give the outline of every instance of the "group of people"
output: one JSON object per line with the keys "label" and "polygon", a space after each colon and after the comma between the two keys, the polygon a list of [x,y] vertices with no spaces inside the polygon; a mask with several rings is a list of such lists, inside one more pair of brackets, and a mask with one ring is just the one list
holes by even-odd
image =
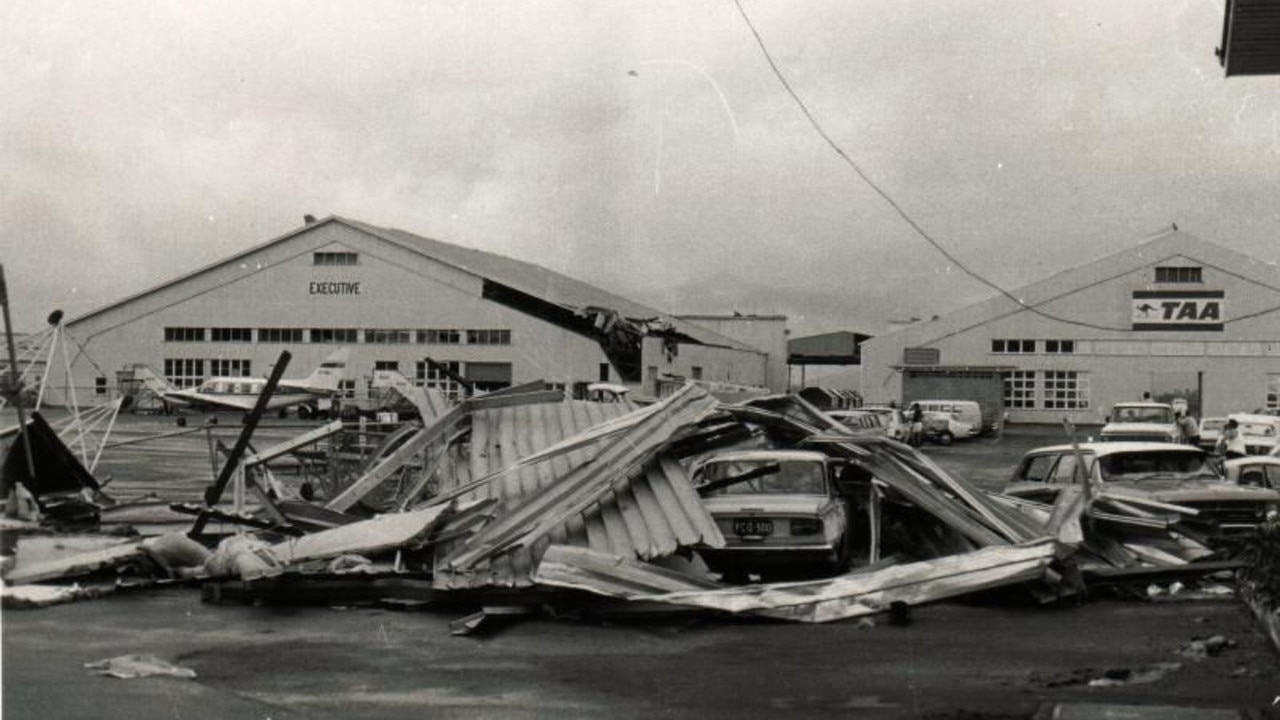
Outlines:
{"label": "group of people", "polygon": [[[1228,418],[1215,444],[1213,451],[1215,455],[1227,458],[1242,457],[1247,454],[1244,438],[1240,435],[1238,423],[1234,418]],[[1184,443],[1199,446],[1201,442],[1199,424],[1194,417],[1180,407],[1175,413],[1175,419]]]}

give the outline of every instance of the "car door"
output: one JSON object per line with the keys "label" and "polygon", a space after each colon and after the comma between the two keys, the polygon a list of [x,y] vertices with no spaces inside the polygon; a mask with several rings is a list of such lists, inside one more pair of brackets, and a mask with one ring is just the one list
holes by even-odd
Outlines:
{"label": "car door", "polygon": [[1039,502],[1052,503],[1061,489],[1062,485],[1054,481],[1056,468],[1062,458],[1060,453],[1042,453],[1025,457],[1019,465],[1005,493],[1018,497]]}

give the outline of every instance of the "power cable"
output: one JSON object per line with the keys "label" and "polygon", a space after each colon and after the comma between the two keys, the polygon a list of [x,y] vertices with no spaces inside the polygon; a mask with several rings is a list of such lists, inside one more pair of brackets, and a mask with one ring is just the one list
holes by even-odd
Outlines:
{"label": "power cable", "polygon": [[[885,202],[891,207],[900,218],[947,260],[971,277],[1009,299],[1023,309],[1056,322],[1097,330],[1112,332],[1130,332],[1133,328],[1101,325],[1054,315],[1027,303],[964,264],[937,241],[892,197],[865,173],[856,161],[851,157],[832,139],[788,81],[775,61],[765,42],[739,0],[734,0],[735,5],[776,78],[796,104],[815,131],[834,152]],[[1224,324],[1257,316],[1280,310],[1279,306],[1270,310],[1224,321]]]}

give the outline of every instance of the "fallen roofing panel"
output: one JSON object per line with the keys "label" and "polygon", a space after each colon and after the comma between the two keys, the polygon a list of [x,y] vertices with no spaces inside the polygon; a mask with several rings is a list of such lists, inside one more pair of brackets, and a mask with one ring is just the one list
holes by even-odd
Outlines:
{"label": "fallen roofing panel", "polygon": [[408,546],[426,538],[444,515],[468,512],[485,503],[472,501],[468,503],[435,505],[421,510],[384,515],[368,520],[360,521],[281,542],[271,547],[271,553],[284,564],[327,558],[349,553],[371,554]]}
{"label": "fallen roofing panel", "polygon": [[[436,566],[437,587],[528,586],[538,557],[550,543],[568,543],[645,559],[674,553],[677,548],[701,543],[722,546],[723,539],[690,486],[684,467],[670,459],[656,460],[654,454],[680,430],[714,410],[715,400],[691,386],[661,403],[618,416],[617,404],[568,403],[557,412],[545,407],[540,418],[507,416],[506,421],[483,427],[473,439],[472,467],[478,473],[523,454],[522,460],[489,477],[471,491],[475,497],[497,497],[496,520],[473,537],[444,549]],[[601,420],[583,430],[580,425]]]}
{"label": "fallen roofing panel", "polygon": [[824,580],[754,585],[714,589],[698,588],[699,580],[691,578],[683,581],[669,572],[631,560],[603,555],[582,549],[553,546],[544,555],[534,578],[540,583],[633,600],[668,603],[736,613],[748,613],[801,622],[818,623],[874,614],[888,610],[891,604],[900,602],[912,606],[992,588],[1042,580],[1058,551],[1058,544],[1049,538],[1022,544],[984,548],[967,553],[852,573]]}

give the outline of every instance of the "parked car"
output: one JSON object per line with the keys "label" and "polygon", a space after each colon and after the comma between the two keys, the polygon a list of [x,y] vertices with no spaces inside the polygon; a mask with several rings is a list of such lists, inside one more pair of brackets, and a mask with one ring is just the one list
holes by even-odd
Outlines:
{"label": "parked car", "polygon": [[889,433],[880,414],[863,409],[826,410],[828,416],[860,435],[868,435],[886,437]]}
{"label": "parked car", "polygon": [[950,413],[926,411],[923,414],[923,440],[943,445],[949,445],[956,439],[963,439],[972,437],[977,434],[974,426],[960,420]]}
{"label": "parked car", "polygon": [[1101,439],[1105,442],[1131,441],[1148,442],[1165,442],[1176,443],[1181,441],[1181,432],[1176,423],[1173,407],[1169,404],[1149,402],[1115,403],[1101,432]]}
{"label": "parked car", "polygon": [[976,401],[966,400],[931,400],[914,400],[910,402],[918,403],[922,410],[926,412],[939,412],[949,414],[957,420],[969,427],[971,435],[976,435],[985,430],[995,428],[984,428],[981,407]]}
{"label": "parked car", "polygon": [[1253,456],[1229,459],[1224,464],[1227,479],[1235,484],[1249,486],[1280,489],[1280,457],[1274,456],[1257,457]]}
{"label": "parked car", "polygon": [[1226,423],[1227,417],[1208,417],[1200,419],[1199,428],[1199,435],[1200,437],[1199,446],[1209,451],[1213,451],[1221,434],[1222,430]]}
{"label": "parked car", "polygon": [[880,416],[888,437],[901,441],[906,441],[909,433],[908,423],[900,409],[892,407],[869,406],[862,409]]}
{"label": "parked car", "polygon": [[693,479],[705,506],[725,538],[726,547],[698,550],[709,567],[729,579],[742,580],[749,574],[773,575],[807,571],[829,572],[843,568],[849,557],[848,509],[836,486],[833,463],[827,455],[811,451],[785,450],[734,451],[713,456],[694,469]]}
{"label": "parked car", "polygon": [[[1089,477],[1109,493],[1119,495],[1128,494],[1198,509],[1197,519],[1212,520],[1218,533],[1226,535],[1251,532],[1280,506],[1280,494],[1277,490],[1243,486],[1228,481],[1208,451],[1193,446],[1155,442],[1093,442],[1078,444]],[[1062,487],[1076,482],[1077,454],[1070,444],[1033,449],[1025,455],[1016,467],[1004,493],[1051,504]]]}
{"label": "parked car", "polygon": [[1239,433],[1245,444],[1245,451],[1247,455],[1267,455],[1277,448],[1280,438],[1277,437],[1280,432],[1280,418],[1268,415],[1247,413],[1235,413],[1228,417],[1237,421]]}

